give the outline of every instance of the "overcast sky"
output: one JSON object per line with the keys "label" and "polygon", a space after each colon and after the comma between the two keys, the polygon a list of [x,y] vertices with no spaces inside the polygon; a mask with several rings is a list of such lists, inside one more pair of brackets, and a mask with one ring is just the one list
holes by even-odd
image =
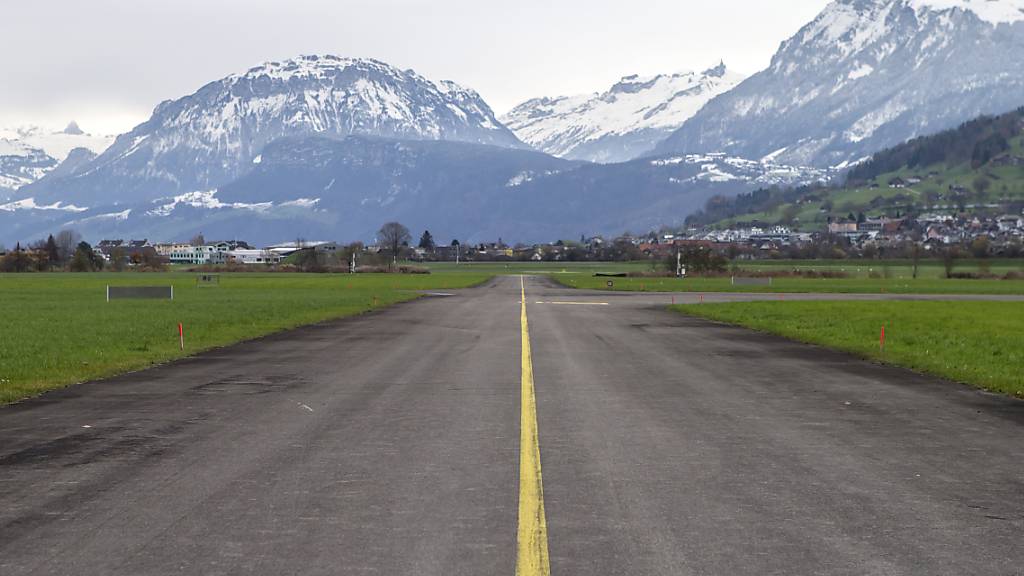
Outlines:
{"label": "overcast sky", "polygon": [[304,53],[376,58],[435,79],[451,79],[479,91],[499,114],[528,98],[605,90],[621,76],[705,69],[723,59],[730,68],[749,74],[765,67],[778,46],[825,7],[829,0],[712,0],[188,0],[39,0],[4,3],[0,51],[4,56],[0,106],[0,126],[34,123],[55,127],[75,118],[90,133],[120,133],[145,120],[158,102],[187,95],[208,82],[270,60],[280,60]]}

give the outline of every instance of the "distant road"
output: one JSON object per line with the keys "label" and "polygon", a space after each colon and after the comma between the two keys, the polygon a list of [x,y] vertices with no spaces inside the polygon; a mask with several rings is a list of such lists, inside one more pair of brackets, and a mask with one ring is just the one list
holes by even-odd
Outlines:
{"label": "distant road", "polygon": [[[561,289],[543,277],[525,279],[525,301],[520,278],[507,277],[478,288],[400,305],[366,316],[309,327],[114,379],[74,387],[0,410],[0,574],[139,575],[176,574],[339,575],[499,575],[550,573],[558,575],[1024,574],[1024,403],[812,347],[666,312],[672,295],[589,292]],[[530,462],[532,430],[540,457],[535,470]],[[678,302],[696,301],[698,295],[674,294]]]}

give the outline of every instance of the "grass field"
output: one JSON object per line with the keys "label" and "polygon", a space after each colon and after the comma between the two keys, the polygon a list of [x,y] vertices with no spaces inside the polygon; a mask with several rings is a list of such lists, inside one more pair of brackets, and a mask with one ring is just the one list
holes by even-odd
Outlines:
{"label": "grass field", "polygon": [[[1024,397],[1024,303],[956,302],[765,302],[675,306],[675,310],[687,314],[743,326],[804,342],[816,344],[998,392]],[[880,350],[880,334],[883,325],[886,331],[886,347],[884,353]]]}
{"label": "grass field", "polygon": [[[648,271],[652,269],[650,262],[608,263],[553,263],[471,264],[496,274],[507,273],[547,274],[566,287],[608,291],[607,281],[612,281],[614,291],[684,292],[853,293],[934,294],[1024,294],[1024,280],[974,280],[944,279],[944,267],[937,261],[923,261],[919,266],[917,279],[913,279],[912,264],[907,261],[835,261],[831,260],[807,261],[766,260],[737,263],[732,274],[739,276],[751,273],[767,274],[809,270],[842,272],[849,277],[827,279],[792,277],[775,277],[772,286],[732,286],[731,276],[717,277],[691,277],[684,279],[650,277],[616,278],[596,277],[595,273],[612,274]],[[999,275],[1024,271],[1024,260],[961,260],[955,270],[962,272],[988,272]]]}
{"label": "grass field", "polygon": [[[105,377],[290,328],[370,311],[375,305],[384,306],[418,297],[417,290],[453,289],[477,284],[489,278],[490,274],[471,271],[417,275],[223,274],[219,287],[197,288],[195,274],[177,273],[151,274],[0,274],[0,314],[4,328],[0,332],[0,403],[8,403],[68,384]],[[174,285],[174,301],[105,301],[105,285]],[[186,335],[185,352],[179,350],[178,323],[184,324]]]}
{"label": "grass field", "polygon": [[1013,295],[1024,294],[1024,281],[990,280],[900,279],[845,278],[839,279],[776,278],[771,286],[733,286],[729,277],[697,277],[684,279],[666,278],[599,278],[579,275],[554,278],[562,284],[572,288],[599,290],[608,290],[607,282],[612,279],[614,291],[674,292],[706,293],[715,292],[766,293],[828,293],[873,294],[883,293],[898,294],[996,294]]}
{"label": "grass field", "polygon": [[[746,273],[792,272],[805,270],[842,272],[850,277],[836,279],[776,278],[771,286],[732,286],[730,277],[692,277],[682,280],[671,278],[614,278],[596,277],[597,273],[612,274],[651,271],[651,262],[578,263],[574,262],[502,263],[434,263],[428,265],[432,271],[446,273],[454,271],[493,274],[537,274],[548,275],[565,286],[571,288],[607,290],[607,282],[611,280],[616,291],[715,292],[850,293],[939,294],[1024,294],[1024,280],[949,280],[944,278],[944,268],[938,261],[930,260],[920,262],[917,280],[913,279],[912,264],[908,261],[893,260],[881,261],[829,260],[806,261],[767,260],[738,263],[735,275],[742,276]],[[957,261],[956,272],[989,272],[1000,275],[1010,272],[1024,272],[1024,260],[1006,260],[992,259],[987,261],[971,260]]]}

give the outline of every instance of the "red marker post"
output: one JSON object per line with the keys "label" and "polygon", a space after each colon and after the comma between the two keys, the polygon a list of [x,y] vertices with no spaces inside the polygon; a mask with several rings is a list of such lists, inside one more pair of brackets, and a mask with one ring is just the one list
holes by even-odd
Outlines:
{"label": "red marker post", "polygon": [[886,336],[885,328],[883,325],[881,329],[880,340],[880,352],[884,354],[885,350]]}
{"label": "red marker post", "polygon": [[184,350],[184,343],[183,328],[183,324],[179,322],[179,334],[180,348],[183,352]]}

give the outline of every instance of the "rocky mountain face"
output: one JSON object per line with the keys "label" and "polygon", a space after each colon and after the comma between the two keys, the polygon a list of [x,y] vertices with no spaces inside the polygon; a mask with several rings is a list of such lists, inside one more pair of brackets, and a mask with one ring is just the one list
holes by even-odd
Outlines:
{"label": "rocky mountain face", "polygon": [[131,203],[215,188],[245,175],[258,160],[264,147],[280,138],[318,135],[341,138],[354,134],[401,139],[448,140],[511,147],[526,147],[497,118],[477,93],[450,82],[433,82],[411,71],[403,71],[379,61],[308,55],[294,60],[274,62],[210,83],[190,96],[160,104],[148,121],[118,139],[104,153],[78,169],[74,175],[45,179],[20,191],[18,199],[33,198],[39,205],[60,202],[91,206],[114,202]]}
{"label": "rocky mountain face", "polygon": [[606,92],[582,96],[532,99],[516,107],[501,119],[517,136],[537,149],[559,157],[603,163],[629,161],[652,151],[654,147],[695,114],[711,99],[731,89],[742,80],[742,76],[729,70],[723,64],[700,73],[693,72],[649,77],[630,76],[623,79]]}
{"label": "rocky mountain face", "polygon": [[835,0],[816,19],[783,44],[768,68],[710,102],[656,149],[659,154],[719,152],[750,158],[766,158],[792,165],[843,166],[911,138],[949,128],[979,115],[1003,113],[1024,104],[1024,0]]}

